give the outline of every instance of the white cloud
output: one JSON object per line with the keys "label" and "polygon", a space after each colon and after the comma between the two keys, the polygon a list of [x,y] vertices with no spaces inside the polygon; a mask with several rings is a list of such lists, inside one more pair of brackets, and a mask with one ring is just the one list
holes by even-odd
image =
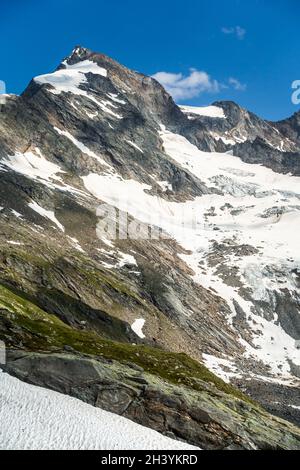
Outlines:
{"label": "white cloud", "polygon": [[247,85],[242,83],[237,79],[232,77],[230,77],[228,81],[228,82],[235,90],[240,91],[245,91],[247,87]]}
{"label": "white cloud", "polygon": [[222,90],[231,88],[238,91],[246,91],[247,85],[240,82],[237,78],[231,77],[223,83],[211,78],[209,74],[203,71],[200,71],[194,68],[190,68],[190,72],[187,76],[180,73],[172,73],[163,71],[155,73],[152,77],[154,78],[168,91],[175,101],[179,102],[183,100],[195,98],[199,96],[203,93],[218,93]]}
{"label": "white cloud", "polygon": [[151,76],[163,85],[176,101],[180,101],[184,99],[190,99],[196,97],[205,92],[214,93],[219,92],[221,86],[218,81],[211,78],[206,72],[191,68],[189,75],[185,76],[181,73],[158,72]]}
{"label": "white cloud", "polygon": [[225,34],[230,35],[235,35],[239,40],[243,40],[246,34],[246,29],[243,28],[239,26],[236,26],[232,27],[224,27],[220,30]]}

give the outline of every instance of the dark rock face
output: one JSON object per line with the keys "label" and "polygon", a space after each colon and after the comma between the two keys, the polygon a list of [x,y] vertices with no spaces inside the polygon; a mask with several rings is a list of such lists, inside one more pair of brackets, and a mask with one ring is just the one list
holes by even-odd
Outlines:
{"label": "dark rock face", "polygon": [[287,119],[275,123],[276,128],[287,138],[293,142],[297,142],[299,145],[300,141],[300,113],[299,111],[294,114],[294,115]]}
{"label": "dark rock face", "polygon": [[[280,123],[266,122],[232,102],[218,102],[213,105],[224,110],[224,119],[183,112],[158,82],[151,78],[130,70],[104,55],[78,46],[53,74],[34,78],[20,97],[10,96],[1,112],[0,129],[0,221],[0,337],[10,349],[18,350],[15,361],[10,362],[7,370],[24,380],[76,396],[92,404],[123,415],[145,425],[205,448],[291,448],[299,446],[294,429],[266,415],[271,431],[262,431],[260,422],[251,428],[256,411],[248,410],[246,401],[230,406],[228,398],[218,394],[218,405],[214,404],[215,391],[208,383],[200,385],[207,391],[199,394],[182,386],[175,389],[171,383],[143,373],[137,360],[125,367],[120,358],[112,364],[100,354],[102,345],[94,351],[92,344],[102,340],[111,352],[116,342],[130,347],[134,344],[187,355],[201,362],[205,359],[217,374],[225,375],[273,413],[299,424],[298,403],[299,367],[295,357],[288,354],[300,338],[299,321],[300,292],[298,256],[285,256],[278,265],[257,242],[239,237],[246,223],[238,224],[239,217],[258,217],[257,226],[270,223],[270,232],[283,216],[299,212],[300,196],[293,188],[281,189],[269,203],[274,191],[256,183],[256,173],[231,166],[225,176],[220,165],[209,177],[194,168],[203,156],[198,150],[218,153],[221,160],[232,154],[244,162],[272,169],[278,175],[300,175],[299,113]],[[98,217],[95,212],[102,201],[114,210],[112,219],[124,212],[123,200],[129,199],[130,208],[137,209],[146,194],[150,213],[167,207],[167,217],[183,205],[200,204],[195,209],[203,215],[196,248],[192,252],[174,235],[158,240],[148,238],[111,240],[97,236]],[[280,387],[281,373],[272,371],[269,362],[246,352],[248,346],[259,352],[261,346],[256,344],[262,334],[257,325],[259,318],[279,328],[289,350],[284,358],[289,365],[289,386]],[[259,258],[261,268],[241,271],[241,265]],[[145,319],[142,338],[131,327],[136,319]],[[174,146],[182,152],[168,152],[165,138],[172,135]],[[100,177],[92,189],[84,183],[91,174]],[[147,219],[139,220],[141,232],[149,230]],[[112,198],[113,184],[120,184],[119,193]],[[79,351],[88,353],[88,358],[76,355]],[[169,226],[158,226],[164,234]],[[241,424],[246,414],[249,425]],[[209,284],[209,279],[218,279],[216,284]],[[280,439],[274,430],[280,426]],[[130,221],[136,216],[129,209]],[[234,422],[237,409],[240,417]],[[192,254],[195,261],[187,262]],[[149,229],[158,228],[154,222]],[[256,319],[249,323],[252,313]]]}

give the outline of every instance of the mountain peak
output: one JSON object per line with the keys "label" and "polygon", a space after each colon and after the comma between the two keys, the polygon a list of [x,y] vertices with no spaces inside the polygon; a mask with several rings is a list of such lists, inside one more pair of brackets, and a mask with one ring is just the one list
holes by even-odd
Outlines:
{"label": "mountain peak", "polygon": [[94,54],[95,53],[91,50],[87,48],[83,47],[79,45],[76,45],[72,51],[70,55],[69,55],[64,59],[63,63],[66,62],[71,65],[72,64],[88,59],[90,56]]}
{"label": "mountain peak", "polygon": [[76,45],[71,54],[72,55],[77,55],[79,57],[87,53],[92,53],[92,51],[88,48],[86,48],[80,45]]}

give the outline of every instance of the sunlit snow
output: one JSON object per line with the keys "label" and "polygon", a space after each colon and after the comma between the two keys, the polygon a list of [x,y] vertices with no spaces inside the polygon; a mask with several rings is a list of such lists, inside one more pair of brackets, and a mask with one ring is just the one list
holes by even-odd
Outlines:
{"label": "sunlit snow", "polygon": [[130,140],[127,140],[128,143],[133,147],[139,151],[139,152],[144,153],[142,149],[135,143]]}
{"label": "sunlit snow", "polygon": [[142,339],[146,337],[145,336],[142,330],[143,330],[144,324],[145,324],[145,320],[143,319],[136,319],[131,326],[132,330]]}
{"label": "sunlit snow", "polygon": [[91,73],[92,74],[107,77],[107,71],[103,68],[99,66],[93,61],[85,60],[73,65],[70,65],[65,62],[63,64],[66,68],[59,69],[51,74],[42,75],[34,78],[35,82],[42,85],[47,84],[51,85],[50,92],[56,95],[63,93],[70,93],[73,95],[83,96],[93,102],[103,111],[113,117],[118,119],[122,119],[121,115],[114,110],[118,107],[110,101],[116,102],[116,98],[110,95],[109,100],[102,100],[93,95],[94,94],[83,89],[83,85],[88,84],[87,74]]}
{"label": "sunlit snow", "polygon": [[[98,198],[130,214],[138,220],[144,223],[161,227],[193,254],[181,256],[194,271],[194,280],[208,289],[212,288],[228,303],[232,312],[227,321],[231,324],[235,313],[234,300],[238,303],[245,313],[249,327],[253,337],[253,346],[240,338],[245,354],[269,365],[275,377],[290,376],[290,360],[300,366],[300,353],[295,340],[288,335],[278,323],[276,317],[267,320],[253,311],[253,303],[244,299],[237,288],[231,286],[206,262],[215,242],[222,243],[229,239],[240,245],[254,246],[257,252],[237,258],[229,254],[226,259],[226,266],[238,267],[238,273],[241,279],[252,291],[253,298],[266,299],[266,295],[286,287],[292,292],[298,292],[297,280],[291,276],[291,271],[300,265],[299,237],[300,217],[300,177],[280,174],[260,165],[244,163],[241,159],[228,153],[214,153],[202,152],[183,137],[162,129],[160,134],[167,154],[184,168],[193,174],[209,187],[216,190],[216,194],[207,194],[184,203],[171,202],[144,192],[151,187],[131,179],[126,180],[116,175],[90,174],[82,178],[86,188]],[[275,277],[277,271],[284,274],[285,283]],[[274,274],[265,273],[266,266],[274,266]]]}
{"label": "sunlit snow", "polygon": [[100,67],[93,61],[86,60],[69,66],[66,61],[64,64],[65,68],[60,69],[50,74],[41,75],[34,78],[34,81],[40,84],[48,84],[52,85],[51,93],[60,94],[61,92],[77,94],[81,94],[83,92],[79,88],[80,85],[87,82],[86,74],[90,73],[106,77],[108,72],[104,68]]}
{"label": "sunlit snow", "polygon": [[[181,105],[180,108],[184,113],[197,115],[210,117],[217,118],[225,118],[224,110],[220,107],[215,106],[199,107]],[[193,119],[193,117],[189,115],[189,119]]]}
{"label": "sunlit snow", "polygon": [[38,148],[33,151],[29,151],[24,153],[17,153],[14,155],[8,157],[1,162],[1,166],[9,168],[14,171],[20,173],[33,179],[38,179],[42,180],[45,184],[53,180],[60,181],[58,174],[63,172],[59,166],[45,159]]}
{"label": "sunlit snow", "polygon": [[29,207],[43,217],[48,219],[55,223],[55,224],[60,230],[64,232],[65,230],[62,224],[59,222],[55,216],[54,211],[47,210],[42,207],[34,201],[33,202],[28,204]]}

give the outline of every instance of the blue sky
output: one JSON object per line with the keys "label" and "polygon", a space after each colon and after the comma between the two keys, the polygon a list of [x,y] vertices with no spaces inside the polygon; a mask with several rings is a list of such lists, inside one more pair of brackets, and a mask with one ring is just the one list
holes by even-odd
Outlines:
{"label": "blue sky", "polygon": [[291,102],[291,82],[300,79],[299,61],[300,49],[300,2],[296,0],[146,0],[104,0],[1,0],[1,26],[0,30],[1,46],[0,79],[5,81],[8,93],[21,93],[32,77],[55,69],[62,58],[69,54],[75,45],[79,44],[107,54],[129,67],[149,75],[164,72],[160,77],[182,104],[205,105],[217,100],[230,99],[268,119],[283,119],[300,109]]}

